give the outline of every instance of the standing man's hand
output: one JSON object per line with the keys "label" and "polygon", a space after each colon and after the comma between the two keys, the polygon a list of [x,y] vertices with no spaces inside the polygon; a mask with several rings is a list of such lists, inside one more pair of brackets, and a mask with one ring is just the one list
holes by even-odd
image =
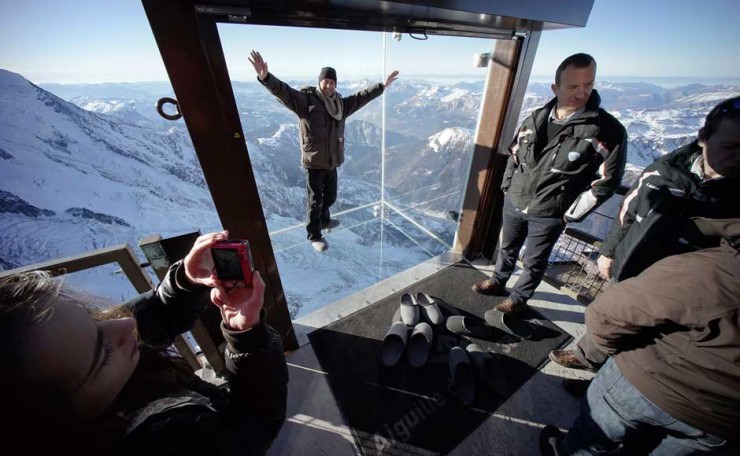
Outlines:
{"label": "standing man's hand", "polygon": [[267,63],[262,57],[259,52],[252,50],[248,59],[251,64],[252,64],[259,79],[262,81],[267,77],[269,71]]}
{"label": "standing man's hand", "polygon": [[386,88],[390,87],[393,82],[398,78],[399,71],[395,70],[393,72],[388,75],[385,81],[384,85]]}
{"label": "standing man's hand", "polygon": [[597,264],[599,273],[603,279],[607,280],[611,279],[611,272],[610,272],[613,261],[613,259],[600,255],[597,260]]}

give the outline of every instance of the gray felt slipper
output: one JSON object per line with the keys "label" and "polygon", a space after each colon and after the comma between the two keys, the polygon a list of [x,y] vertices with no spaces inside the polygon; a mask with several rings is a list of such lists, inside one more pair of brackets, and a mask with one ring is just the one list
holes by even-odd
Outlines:
{"label": "gray felt slipper", "polygon": [[488,326],[481,321],[468,317],[456,315],[448,317],[445,324],[447,329],[454,334],[470,336],[482,339],[490,339],[494,334],[492,328]]}
{"label": "gray felt slipper", "polygon": [[450,381],[449,385],[451,390],[459,399],[464,405],[469,405],[474,401],[475,395],[475,385],[473,369],[470,359],[466,350],[458,346],[454,346],[449,353],[448,362]]}
{"label": "gray felt slipper", "polygon": [[415,297],[409,293],[403,293],[400,299],[400,306],[401,320],[408,326],[415,326],[419,322],[420,314],[419,304],[417,302]]}
{"label": "gray felt slipper", "polygon": [[418,292],[416,297],[417,301],[426,320],[433,325],[439,325],[443,322],[443,317],[435,298],[432,297],[422,292]]}
{"label": "gray felt slipper", "polygon": [[504,396],[507,389],[507,383],[497,354],[485,350],[475,344],[472,343],[466,346],[466,349],[474,367],[479,380],[499,396]]}
{"label": "gray felt slipper", "polygon": [[384,366],[389,367],[395,366],[400,361],[403,356],[408,335],[408,328],[401,320],[393,323],[384,338],[381,348],[381,361]]}
{"label": "gray felt slipper", "polygon": [[428,360],[432,346],[433,338],[433,329],[427,322],[421,322],[416,325],[413,330],[408,342],[407,353],[407,360],[410,366],[416,368],[423,366]]}

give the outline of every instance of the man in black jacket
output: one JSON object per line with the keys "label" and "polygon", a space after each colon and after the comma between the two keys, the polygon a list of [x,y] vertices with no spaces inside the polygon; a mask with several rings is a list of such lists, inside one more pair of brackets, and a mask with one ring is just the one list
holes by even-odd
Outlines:
{"label": "man in black jacket", "polygon": [[[544,275],[550,253],[567,222],[580,221],[592,210],[609,198],[620,184],[626,160],[627,133],[620,122],[600,107],[600,98],[594,87],[596,63],[589,54],[574,54],[563,61],[558,67],[552,87],[555,98],[525,119],[509,149],[510,155],[502,185],[505,194],[502,230],[498,256],[493,277],[472,285],[475,291],[488,295],[500,295],[505,293],[505,286],[514,269],[519,253],[526,240],[527,247],[523,255],[523,271],[508,297],[494,309],[501,312],[510,312],[524,307]],[[495,319],[489,310],[487,320]]]}
{"label": "man in black jacket", "polygon": [[377,84],[347,97],[342,97],[336,90],[337,78],[335,69],[330,67],[321,68],[317,87],[307,87],[300,90],[293,89],[269,72],[267,63],[258,52],[252,51],[249,60],[253,66],[260,82],[288,108],[299,117],[302,165],[306,170],[306,184],[308,205],[307,218],[307,237],[316,251],[323,252],[329,247],[321,232],[322,228],[330,227],[337,222],[330,219],[330,208],[337,198],[337,167],[341,166],[344,160],[344,131],[346,118],[383,93],[398,77],[398,70],[390,73],[383,84]]}

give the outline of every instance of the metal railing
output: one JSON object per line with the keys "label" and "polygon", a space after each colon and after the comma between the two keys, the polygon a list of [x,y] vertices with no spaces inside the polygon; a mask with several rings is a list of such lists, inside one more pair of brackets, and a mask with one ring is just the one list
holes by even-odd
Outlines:
{"label": "metal railing", "polygon": [[[0,278],[20,273],[38,270],[44,270],[55,276],[59,276],[110,264],[116,262],[138,293],[144,293],[154,289],[154,285],[144,268],[150,264],[140,264],[133,250],[129,244],[121,244],[66,257],[37,263],[9,270],[0,271]],[[192,347],[183,336],[179,334],[174,341],[174,346],[194,370],[200,369],[202,364]],[[196,341],[201,344],[197,337]]]}
{"label": "metal railing", "polygon": [[[603,238],[599,235],[569,225],[561,235],[556,244],[550,257],[545,279],[579,301],[588,305],[602,290],[607,282],[599,275],[597,261]],[[619,204],[602,205],[586,218],[591,221],[590,226],[601,226],[609,229],[621,204],[621,200]],[[628,187],[622,186],[617,190],[616,195],[623,197],[628,192]]]}

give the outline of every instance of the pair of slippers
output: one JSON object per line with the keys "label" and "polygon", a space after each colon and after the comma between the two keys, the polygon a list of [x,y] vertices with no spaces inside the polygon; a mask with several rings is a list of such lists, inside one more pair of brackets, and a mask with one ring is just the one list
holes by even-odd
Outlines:
{"label": "pair of slippers", "polygon": [[412,367],[417,368],[426,364],[432,349],[434,337],[433,325],[441,325],[443,317],[436,300],[425,293],[420,292],[415,295],[410,293],[405,293],[401,296],[399,309],[393,323],[384,338],[381,350],[381,362],[386,367],[392,367],[398,364],[406,353],[407,363]]}
{"label": "pair of slippers", "polygon": [[476,377],[485,385],[495,393],[501,395],[505,387],[505,381],[501,371],[501,367],[496,355],[483,349],[474,343],[470,343],[464,348],[457,346],[451,348],[448,359],[449,375],[449,390],[455,394],[462,403],[467,406],[471,405],[475,399],[476,393]]}
{"label": "pair of slippers", "polygon": [[412,367],[417,368],[426,364],[430,354],[433,342],[433,329],[428,323],[424,322],[417,323],[412,329],[402,321],[396,321],[391,326],[383,341],[381,352],[381,362],[386,367],[392,367],[398,364],[402,360],[405,352],[408,364]]}
{"label": "pair of slippers", "polygon": [[410,293],[403,293],[400,299],[400,319],[408,326],[414,326],[423,319],[430,324],[435,325],[441,325],[443,320],[443,316],[436,299],[422,292],[414,294]]}
{"label": "pair of slippers", "polygon": [[485,315],[485,321],[473,317],[456,315],[448,317],[445,324],[447,330],[452,333],[459,335],[474,337],[479,339],[492,340],[501,339],[501,337],[507,337],[503,333],[518,339],[526,340],[531,338],[533,333],[532,326],[525,321],[521,321],[506,314],[498,311],[488,311]]}

